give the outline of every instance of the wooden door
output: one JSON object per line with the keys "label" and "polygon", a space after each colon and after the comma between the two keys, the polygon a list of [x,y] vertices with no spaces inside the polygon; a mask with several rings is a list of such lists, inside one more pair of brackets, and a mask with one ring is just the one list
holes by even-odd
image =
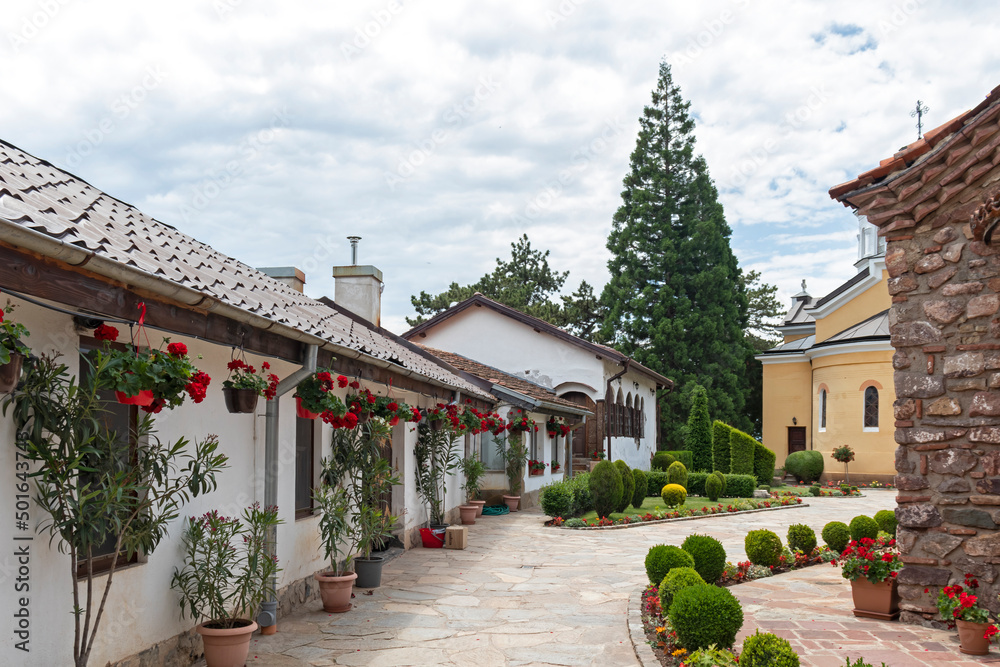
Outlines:
{"label": "wooden door", "polygon": [[574,429],[573,434],[573,458],[585,458],[597,448],[598,430],[597,408],[595,402],[588,396],[581,392],[569,392],[560,397],[566,400],[572,402],[591,411],[594,415],[588,416],[585,426]]}
{"label": "wooden door", "polygon": [[806,449],[806,427],[792,426],[794,427],[788,427],[788,448],[787,450],[789,454],[798,451],[802,451]]}

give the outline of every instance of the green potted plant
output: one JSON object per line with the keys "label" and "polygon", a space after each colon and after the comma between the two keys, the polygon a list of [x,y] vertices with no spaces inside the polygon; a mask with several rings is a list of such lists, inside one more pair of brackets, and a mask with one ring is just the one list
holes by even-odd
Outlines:
{"label": "green potted plant", "polygon": [[[849,485],[848,464],[855,459],[855,453],[849,445],[846,444],[839,447],[834,448],[831,453],[831,457],[844,464],[845,472],[845,485]],[[850,495],[849,493],[845,493],[845,495]]]}
{"label": "green potted plant", "polygon": [[895,539],[873,539],[864,537],[859,540],[849,542],[839,559],[843,578],[851,581],[855,616],[889,620],[895,619],[899,613],[899,597],[896,587],[896,575],[903,567],[896,545]]}
{"label": "green potted plant", "polygon": [[511,511],[517,511],[519,504],[525,468],[529,453],[528,448],[520,431],[515,431],[508,437],[497,437],[496,442],[497,453],[503,462],[508,482],[509,495],[504,495],[503,500]]}
{"label": "green potted plant", "polygon": [[101,389],[114,391],[117,400],[123,404],[136,405],[149,413],[158,413],[165,407],[173,409],[184,402],[186,393],[195,403],[200,403],[205,399],[211,379],[208,374],[197,369],[190,359],[187,346],[182,342],[171,343],[169,338],[164,338],[159,349],[141,349],[135,345],[123,348],[111,346],[118,336],[117,328],[102,324],[94,332],[94,338],[106,342],[102,349],[94,350],[87,355],[95,369],[96,382]]}
{"label": "green potted plant", "polygon": [[542,461],[532,459],[527,462],[530,476],[539,476],[543,475],[546,467],[546,464]]}
{"label": "green potted plant", "polygon": [[970,593],[979,587],[978,581],[970,574],[965,574],[964,585],[945,586],[939,592],[936,604],[943,619],[949,622],[954,622],[958,630],[960,641],[960,651],[965,654],[976,655],[984,655],[988,653],[990,640],[997,632],[997,627],[989,623],[989,610],[978,607],[978,596]]}
{"label": "green potted plant", "polygon": [[259,397],[263,397],[267,400],[272,400],[276,394],[279,378],[274,373],[266,373],[271,368],[268,362],[262,362],[260,370],[249,364],[244,359],[234,358],[228,364],[229,375],[223,383],[223,392],[227,409],[231,413],[254,413]]}
{"label": "green potted plant", "polygon": [[[34,499],[45,517],[37,531],[47,533],[60,551],[69,555],[74,624],[72,665],[86,667],[106,609],[113,609],[119,596],[109,596],[118,567],[140,552],[151,556],[188,499],[216,489],[216,474],[227,467],[227,458],[218,452],[219,441],[214,435],[193,444],[183,437],[171,444],[155,438],[150,417],[145,416],[122,434],[108,429],[104,404],[92,373],[77,379],[69,376],[67,367],[48,355],[29,359],[20,388],[2,402],[5,416],[9,408],[15,428],[18,459],[27,462],[35,472],[30,474],[36,488]],[[111,544],[108,554],[119,554],[102,574],[97,572],[96,561],[101,557],[93,546]],[[143,442],[142,448],[129,444]]]}
{"label": "green potted plant", "polygon": [[[476,451],[470,455],[461,460],[461,466],[465,481],[463,488],[466,492],[467,500],[467,505],[471,505],[475,507],[475,514],[473,520],[482,516],[482,511],[486,501],[479,499],[481,485],[481,481],[486,472],[485,467]],[[464,515],[463,517],[463,523],[465,523]]]}
{"label": "green potted plant", "polygon": [[14,310],[14,306],[9,300],[7,304],[0,312],[0,393],[8,393],[16,387],[19,381],[24,360],[30,353],[30,349],[23,344],[23,339],[31,335],[25,326],[12,320],[9,316]]}
{"label": "green potted plant", "polygon": [[343,402],[333,392],[335,382],[332,373],[327,369],[319,369],[304,379],[297,385],[294,395],[296,399],[296,411],[298,418],[315,419],[322,415],[325,420],[344,417],[346,412],[346,408]]}
{"label": "green potted plant", "polygon": [[332,486],[324,482],[314,492],[313,497],[316,510],[321,514],[319,529],[325,557],[330,562],[330,569],[314,575],[319,587],[324,611],[332,613],[342,613],[352,609],[351,598],[353,583],[357,578],[357,574],[350,570],[351,552],[349,546],[343,561],[339,558],[342,553],[341,546],[350,539],[351,528],[348,516],[350,511],[350,501],[347,491],[341,487]]}
{"label": "green potted plant", "polygon": [[443,427],[436,431],[429,423],[422,421],[418,426],[418,438],[414,448],[416,484],[418,493],[429,509],[429,528],[438,529],[446,527],[444,515],[444,503],[447,491],[447,477],[459,466],[459,459],[453,444],[453,430]]}
{"label": "green potted plant", "polygon": [[264,600],[274,595],[272,578],[279,570],[276,559],[267,555],[267,533],[281,523],[277,507],[262,508],[256,503],[242,511],[242,518],[221,516],[217,511],[186,519],[183,536],[184,550],[184,566],[174,571],[171,587],[179,591],[182,614],[188,614],[194,620],[204,620],[195,629],[203,638],[207,667],[228,667],[245,663],[252,634],[258,626],[253,620]]}

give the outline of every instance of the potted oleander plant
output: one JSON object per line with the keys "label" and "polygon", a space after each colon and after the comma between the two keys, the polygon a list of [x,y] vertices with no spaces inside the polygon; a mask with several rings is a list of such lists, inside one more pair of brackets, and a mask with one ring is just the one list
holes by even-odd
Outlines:
{"label": "potted oleander plant", "polygon": [[350,509],[350,500],[347,492],[343,487],[330,485],[324,482],[313,492],[314,508],[320,513],[319,530],[325,558],[330,562],[330,569],[313,575],[319,585],[323,608],[326,612],[337,613],[347,612],[352,608],[351,599],[353,583],[357,578],[357,574],[350,569],[352,554],[349,546],[346,551],[342,549],[343,545],[350,542],[351,528],[349,517]]}
{"label": "potted oleander plant", "polygon": [[518,510],[525,469],[528,459],[529,451],[521,430],[515,430],[507,437],[496,437],[496,443],[497,453],[503,462],[505,473],[507,477],[509,494],[503,496],[503,501],[512,512]]}
{"label": "potted oleander plant", "polygon": [[450,422],[446,419],[442,428],[436,429],[431,425],[436,422],[424,420],[418,424],[418,438],[414,448],[416,484],[419,496],[427,504],[429,512],[429,526],[432,530],[446,528],[444,506],[447,490],[447,478],[459,466],[459,459],[454,444],[454,432],[447,426]]}
{"label": "potted oleander plant", "polygon": [[280,570],[276,558],[267,554],[267,533],[281,523],[277,507],[262,508],[256,503],[242,511],[242,517],[224,517],[214,510],[200,517],[191,517],[186,520],[183,534],[184,567],[175,569],[171,586],[180,592],[182,613],[201,623],[195,629],[203,638],[207,667],[228,667],[245,664],[252,634],[258,627],[254,619],[263,601],[274,595],[274,577]]}
{"label": "potted oleander plant", "polygon": [[[481,517],[485,501],[479,498],[481,487],[481,483],[486,471],[478,453],[475,452],[461,460],[461,466],[465,481],[463,488],[466,492],[467,506],[472,506],[476,509],[471,524],[477,518]],[[466,517],[463,513],[463,523],[466,523]]]}
{"label": "potted oleander plant", "polygon": [[20,379],[24,360],[30,353],[30,349],[23,344],[23,339],[29,337],[30,333],[26,326],[13,320],[10,316],[16,307],[8,301],[7,305],[0,310],[0,393],[9,393],[16,387]]}

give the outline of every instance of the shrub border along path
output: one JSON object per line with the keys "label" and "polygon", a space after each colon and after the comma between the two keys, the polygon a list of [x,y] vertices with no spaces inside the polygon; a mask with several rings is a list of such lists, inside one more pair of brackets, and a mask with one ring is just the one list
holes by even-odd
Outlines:
{"label": "shrub border along path", "polygon": [[609,530],[633,528],[673,522],[697,520],[715,517],[732,516],[743,514],[747,514],[805,507],[809,507],[809,503],[801,502],[799,503],[767,508],[761,508],[731,512],[725,511],[721,512],[679,517],[675,517],[645,521],[638,521],[607,526],[583,526],[575,527],[562,525],[557,528],[569,530]]}

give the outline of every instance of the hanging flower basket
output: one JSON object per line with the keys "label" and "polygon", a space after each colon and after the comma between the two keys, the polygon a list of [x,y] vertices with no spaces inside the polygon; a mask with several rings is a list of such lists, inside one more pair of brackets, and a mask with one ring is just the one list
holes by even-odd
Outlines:
{"label": "hanging flower basket", "polygon": [[330,371],[326,369],[319,369],[299,383],[294,394],[296,399],[296,411],[298,416],[307,419],[315,419],[321,416],[328,423],[333,419],[345,416],[346,408],[341,400],[333,392],[335,381]]}
{"label": "hanging flower basket", "polygon": [[143,407],[152,405],[155,399],[154,394],[152,390],[142,390],[134,394],[130,394],[120,391],[115,391],[116,400],[121,404],[128,405],[133,405]]}
{"label": "hanging flower basket", "polygon": [[22,339],[31,335],[24,325],[5,317],[14,311],[14,305],[8,301],[7,305],[0,309],[0,393],[9,393],[16,387],[20,379],[24,358],[30,354],[30,349],[23,344]]}
{"label": "hanging flower basket", "polygon": [[24,359],[24,355],[17,353],[11,353],[7,363],[0,365],[0,393],[9,393],[16,387],[20,379]]}
{"label": "hanging flower basket", "polygon": [[314,420],[320,417],[321,413],[311,412],[303,406],[303,398],[296,396],[296,415],[300,418]]}
{"label": "hanging flower basket", "polygon": [[257,404],[260,395],[254,389],[243,389],[228,387],[224,387],[223,391],[226,407],[228,412],[234,414],[251,414],[255,412]]}

